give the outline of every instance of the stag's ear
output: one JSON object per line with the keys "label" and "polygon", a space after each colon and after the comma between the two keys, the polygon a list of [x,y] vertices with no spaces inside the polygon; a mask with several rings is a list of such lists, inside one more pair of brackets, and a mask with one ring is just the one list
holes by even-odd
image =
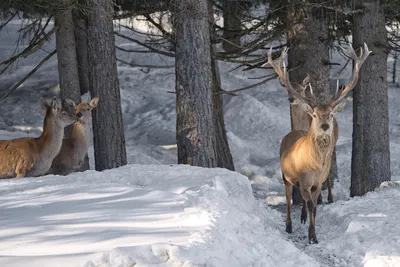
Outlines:
{"label": "stag's ear", "polygon": [[314,112],[312,107],[307,103],[303,101],[296,99],[294,99],[296,100],[292,103],[297,105],[299,106],[307,113],[312,116],[313,112]]}
{"label": "stag's ear", "polygon": [[346,99],[345,99],[339,103],[333,108],[332,113],[335,114],[339,112],[342,112],[343,111],[346,104],[348,100]]}
{"label": "stag's ear", "polygon": [[41,97],[40,99],[42,108],[45,110],[47,110],[49,107],[49,105],[45,99]]}
{"label": "stag's ear", "polygon": [[50,104],[52,109],[55,110],[57,110],[58,102],[56,97],[55,95],[52,99],[51,104]]}

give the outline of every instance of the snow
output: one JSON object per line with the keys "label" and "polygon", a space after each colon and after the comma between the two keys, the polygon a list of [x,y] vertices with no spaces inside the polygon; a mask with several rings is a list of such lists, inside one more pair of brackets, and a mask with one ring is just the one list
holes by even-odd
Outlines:
{"label": "snow", "polygon": [[247,178],[240,174],[223,169],[209,169],[175,165],[132,165],[102,172],[88,171],[83,174],[73,174],[66,177],[56,176],[41,177],[33,180],[29,178],[6,180],[0,189],[0,208],[2,212],[0,226],[2,236],[0,244],[0,266],[19,266],[26,263],[26,257],[38,266],[70,266],[78,258],[80,266],[128,266],[134,262],[139,266],[147,266],[151,264],[165,264],[157,266],[200,266],[207,264],[214,266],[242,266],[279,265],[280,257],[284,254],[290,267],[293,262],[310,263],[311,259],[283,238],[282,234],[267,225],[273,223],[272,218],[280,219],[279,212],[269,210],[252,197],[252,190]]}
{"label": "snow", "polygon": [[[48,176],[32,178],[0,180],[0,266],[80,266],[84,267],[101,266],[234,266],[400,266],[400,229],[398,207],[400,200],[399,166],[400,130],[399,89],[392,84],[389,89],[391,168],[393,182],[385,183],[378,189],[361,197],[349,198],[352,124],[352,102],[337,116],[340,133],[337,148],[339,180],[335,182],[333,191],[334,203],[318,206],[316,228],[319,244],[308,245],[308,223],[300,224],[300,207],[292,208],[293,234],[285,233],[285,198],[278,157],[281,138],[290,130],[289,106],[286,92],[276,80],[240,93],[236,96],[224,95],[225,119],[229,143],[237,172],[220,169],[210,169],[176,165],[175,132],[175,96],[167,91],[174,91],[174,68],[157,68],[131,67],[118,62],[118,72],[121,90],[122,108],[129,165],[101,172],[92,170],[65,176]],[[40,97],[51,98],[54,94],[59,95],[57,61],[55,56],[0,105],[0,139],[40,135],[44,113],[40,106]],[[4,94],[54,48],[54,39],[37,53],[20,60],[0,77],[0,95]],[[229,63],[219,62],[223,89],[230,90],[247,86],[259,80],[248,79],[267,74],[262,70],[244,71]],[[0,31],[0,62],[14,53],[21,21],[15,20]],[[132,64],[166,66],[175,64],[173,59],[165,56],[144,54],[131,54],[117,51],[117,56]],[[140,48],[136,45],[117,37],[116,44],[125,48]],[[136,27],[142,31],[148,30],[148,25],[133,20]],[[351,72],[350,66],[339,76],[346,81]],[[344,63],[344,59],[335,54],[332,61]],[[93,147],[89,150],[91,165],[93,169]],[[391,71],[392,60],[389,56],[388,65]],[[141,39],[140,34],[135,34],[135,38]],[[127,36],[131,33],[121,29]]]}

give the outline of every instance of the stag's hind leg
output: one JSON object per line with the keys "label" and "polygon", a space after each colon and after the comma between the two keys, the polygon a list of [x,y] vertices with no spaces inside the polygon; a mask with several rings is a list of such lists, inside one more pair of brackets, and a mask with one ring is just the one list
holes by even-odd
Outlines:
{"label": "stag's hind leg", "polygon": [[333,203],[332,187],[332,183],[331,178],[329,175],[327,180],[328,194],[328,203]]}
{"label": "stag's hind leg", "polygon": [[307,202],[303,199],[302,198],[302,203],[303,203],[302,207],[301,216],[301,223],[305,223],[304,224],[306,223],[308,214],[306,213],[308,213],[307,210]]}
{"label": "stag's hind leg", "polygon": [[286,204],[286,232],[288,233],[292,233],[291,211],[291,207],[292,191],[291,185],[285,178],[284,174],[282,172],[282,176],[285,186]]}

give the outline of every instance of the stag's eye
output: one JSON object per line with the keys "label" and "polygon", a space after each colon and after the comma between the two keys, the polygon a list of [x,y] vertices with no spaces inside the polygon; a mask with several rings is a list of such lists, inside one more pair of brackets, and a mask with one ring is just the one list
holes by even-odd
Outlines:
{"label": "stag's eye", "polygon": [[317,116],[314,112],[312,115],[313,118],[317,118]]}

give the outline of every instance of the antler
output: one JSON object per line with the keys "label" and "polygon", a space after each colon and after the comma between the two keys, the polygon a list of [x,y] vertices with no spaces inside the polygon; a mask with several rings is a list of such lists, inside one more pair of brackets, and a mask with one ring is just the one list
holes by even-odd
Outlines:
{"label": "antler", "polygon": [[349,46],[349,50],[350,56],[354,61],[354,67],[351,79],[342,92],[339,96],[337,95],[339,87],[338,85],[336,91],[336,92],[334,97],[331,99],[330,104],[333,107],[337,106],[343,99],[356,85],[358,81],[359,73],[359,71],[362,65],[372,51],[369,50],[367,45],[368,44],[364,43],[364,51],[362,47],[360,49],[360,56],[357,56],[357,55],[352,46]]}
{"label": "antler", "polygon": [[[271,65],[274,70],[279,77],[281,82],[286,89],[298,100],[302,101],[311,106],[313,106],[311,102],[294,89],[289,79],[289,75],[286,68],[285,61],[285,57],[287,53],[289,48],[287,47],[283,50],[278,61],[277,65],[275,64],[272,58],[272,46],[268,54],[268,60],[267,64]],[[307,76],[305,80],[306,81],[308,82],[307,78]],[[283,64],[283,69],[282,67]]]}

